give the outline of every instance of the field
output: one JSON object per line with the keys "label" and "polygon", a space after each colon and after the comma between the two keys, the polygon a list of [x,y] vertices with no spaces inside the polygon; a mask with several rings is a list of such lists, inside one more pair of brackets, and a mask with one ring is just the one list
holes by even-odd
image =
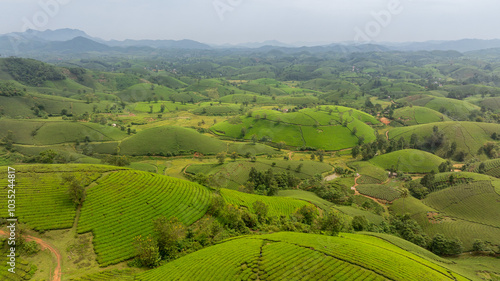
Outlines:
{"label": "field", "polygon": [[457,151],[463,151],[472,155],[477,155],[478,149],[488,142],[492,142],[491,135],[495,132],[500,132],[500,124],[469,122],[443,122],[439,123],[435,123],[398,128],[389,129],[389,137],[396,140],[403,136],[408,142],[412,134],[414,133],[418,135],[420,141],[432,134],[434,125],[436,126],[443,132],[445,137],[450,143],[454,141],[457,143]]}
{"label": "field", "polygon": [[423,95],[418,95],[416,96],[411,96],[397,101],[400,102],[408,102],[416,106],[426,107],[435,111],[442,112],[450,118],[454,120],[458,120],[465,121],[469,120],[469,116],[472,111],[477,110],[481,108],[468,102],[455,99],[439,97],[434,97]]}
{"label": "field", "polygon": [[[481,239],[484,241],[489,241],[495,244],[500,244],[500,228],[485,223],[488,221],[495,223],[495,218],[492,218],[486,208],[495,208],[488,199],[480,203],[488,203],[489,205],[479,206],[475,203],[475,207],[460,203],[449,210],[458,217],[448,214],[448,209],[438,210],[423,203],[430,199],[434,203],[434,192],[423,202],[412,197],[397,200],[389,207],[396,213],[402,214],[403,210],[403,200],[404,202],[405,213],[409,213],[422,227],[431,238],[439,232],[447,237],[455,237],[461,240],[464,246],[464,250],[468,251],[472,249],[472,245],[475,239]],[[476,214],[483,210],[486,212],[487,218],[485,222]],[[444,190],[436,193],[439,198],[445,198],[442,195],[452,191],[453,187],[448,191]],[[455,193],[451,200],[462,194]],[[475,198],[481,200],[481,195]],[[446,202],[452,202],[446,198]],[[499,218],[496,218],[497,223]]]}
{"label": "field", "polygon": [[99,264],[103,266],[120,262],[131,258],[135,255],[132,243],[135,236],[152,232],[152,219],[159,216],[176,217],[185,224],[190,225],[199,219],[205,214],[211,199],[210,191],[206,188],[186,181],[148,173],[130,170],[114,172],[97,182],[97,185],[87,190],[87,198],[83,205],[78,223],[78,233],[84,233],[92,231],[94,237],[93,241]]}
{"label": "field", "polygon": [[500,159],[491,159],[493,160],[489,160],[482,162],[477,162],[472,164],[467,170],[467,171],[477,173],[479,172],[479,167],[483,162],[485,165],[485,169],[484,174],[492,176],[498,178],[500,178]]}
{"label": "field", "polygon": [[269,216],[277,216],[275,217],[284,216],[288,216],[292,214],[296,211],[301,207],[310,204],[304,201],[293,199],[278,197],[273,197],[250,194],[240,192],[228,189],[221,189],[221,194],[227,203],[246,208],[253,212],[253,203],[257,201],[261,201],[265,203],[268,207],[269,211],[268,212]]}
{"label": "field", "polygon": [[445,268],[417,255],[408,252],[381,239],[375,237],[357,234],[343,234],[339,237],[332,237],[309,234],[291,233],[275,233],[261,236],[235,238],[186,256],[156,269],[137,276],[138,280],[167,280],[166,276],[171,279],[215,280],[253,280],[257,279],[278,280],[385,280],[468,280],[452,272]]}
{"label": "field", "polygon": [[500,212],[500,196],[496,193],[491,181],[480,181],[469,184],[463,184],[444,189],[430,194],[423,202],[425,204],[433,208],[450,216],[499,228],[500,230],[500,220],[498,216]]}
{"label": "field", "polygon": [[175,155],[200,153],[204,155],[213,155],[222,152],[226,152],[230,153],[234,151],[241,155],[244,155],[249,152],[253,155],[270,154],[274,154],[275,150],[271,147],[260,144],[240,143],[227,143],[215,138],[201,134],[192,129],[188,128],[173,126],[160,126],[140,131],[134,135],[121,141],[119,145],[120,154],[136,156],[141,155],[149,155],[170,156]]}
{"label": "field", "polygon": [[[255,162],[245,161],[230,161],[222,165],[216,164],[206,164],[190,165],[186,170],[187,173],[195,174],[202,173],[206,175],[212,175],[220,182],[218,183],[227,188],[236,189],[247,182],[250,169],[255,168],[259,171],[265,171],[271,168],[275,174],[279,173],[288,172],[302,179],[311,177],[318,173],[320,174],[326,172],[331,171],[332,167],[328,164],[315,161],[297,161],[275,160],[269,160],[259,159]],[[302,163],[303,167],[300,172],[296,172],[296,168]]]}
{"label": "field", "polygon": [[[53,165],[49,166],[35,165],[15,166],[16,171],[16,214],[20,222],[27,224],[31,228],[37,230],[48,230],[70,228],[73,226],[76,212],[76,207],[70,199],[67,193],[67,186],[63,182],[63,176],[69,174],[75,175],[76,177],[83,186],[87,186],[93,181],[97,179],[105,172],[118,169],[118,167],[94,165]],[[9,218],[8,214],[7,201],[0,203],[0,213],[2,218]],[[7,183],[7,172],[0,174],[0,181]],[[0,195],[7,199],[7,193],[8,189],[4,188],[0,190]],[[4,171],[7,171],[7,167],[2,167]]]}
{"label": "field", "polygon": [[343,213],[347,215],[352,217],[357,216],[363,216],[369,221],[373,223],[377,224],[383,221],[383,217],[375,214],[371,212],[359,209],[349,206],[342,206],[336,205],[319,197],[315,193],[301,190],[282,190],[278,192],[277,196],[284,197],[293,198],[306,201],[315,205],[325,211],[327,211],[332,208],[338,210]]}
{"label": "field", "polygon": [[387,184],[383,185],[379,184],[361,184],[357,186],[357,190],[362,194],[372,197],[380,199],[391,202],[400,197],[400,193],[393,187],[392,186]]}
{"label": "field", "polygon": [[352,168],[356,169],[357,173],[361,175],[361,177],[357,181],[358,184],[379,184],[387,180],[388,176],[388,172],[385,169],[366,161],[355,161],[357,162],[352,162],[348,164]]}
{"label": "field", "polygon": [[68,143],[73,143],[77,141],[82,142],[88,137],[89,141],[94,142],[103,142],[117,140],[124,138],[126,133],[117,128],[93,123],[85,123],[54,121],[29,121],[7,120],[0,120],[0,127],[5,128],[0,133],[0,138],[4,137],[10,129],[13,133],[13,139],[14,143],[28,145],[50,145]]}
{"label": "field", "polygon": [[[27,280],[31,279],[37,270],[36,265],[29,262],[23,258],[19,256],[16,257],[15,267],[14,269],[15,273],[7,271],[12,267],[8,263],[10,262],[10,258],[6,256],[11,253],[7,249],[7,248],[2,246],[0,249],[0,278],[4,280],[9,280],[16,281]],[[0,245],[6,245],[7,239],[1,237],[0,241]]]}
{"label": "field", "polygon": [[451,121],[451,119],[439,112],[429,108],[416,106],[411,107],[406,107],[398,109],[394,112],[393,117],[400,122],[405,125],[410,126],[414,125],[431,123],[445,121]]}
{"label": "field", "polygon": [[409,149],[405,149],[407,150],[402,150],[393,152],[378,156],[370,160],[371,163],[378,166],[388,170],[393,166],[396,171],[400,171],[406,173],[425,173],[429,172],[433,170],[437,172],[440,164],[446,160],[439,157],[424,151]]}
{"label": "field", "polygon": [[[333,107],[327,111],[327,107],[317,111],[309,109],[304,109],[297,112],[288,113],[284,113],[274,110],[260,110],[252,112],[252,117],[243,117],[235,122],[228,121],[216,124],[210,129],[216,134],[236,139],[251,139],[254,134],[260,139],[267,136],[272,142],[277,143],[281,141],[285,142],[287,145],[296,147],[307,146],[327,150],[339,150],[352,147],[358,144],[359,137],[363,137],[365,142],[369,142],[375,140],[374,130],[367,123],[378,124],[379,122],[374,118],[366,114],[356,110],[342,107]],[[346,121],[348,126],[342,126]],[[352,133],[356,130],[356,134]]]}

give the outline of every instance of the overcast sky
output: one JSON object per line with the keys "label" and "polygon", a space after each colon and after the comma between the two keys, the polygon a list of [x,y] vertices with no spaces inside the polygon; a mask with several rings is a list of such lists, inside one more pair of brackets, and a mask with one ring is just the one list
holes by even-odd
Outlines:
{"label": "overcast sky", "polygon": [[[261,42],[267,40],[276,40],[287,43],[302,42],[383,41],[399,42],[474,38],[487,39],[500,38],[499,18],[500,1],[495,0],[299,0],[108,0],[0,0],[0,9],[2,13],[0,20],[0,34],[25,30],[28,26],[39,30],[65,28],[74,28],[83,30],[92,36],[108,39],[190,39],[213,44],[252,42]],[[48,3],[45,9],[43,3]]]}

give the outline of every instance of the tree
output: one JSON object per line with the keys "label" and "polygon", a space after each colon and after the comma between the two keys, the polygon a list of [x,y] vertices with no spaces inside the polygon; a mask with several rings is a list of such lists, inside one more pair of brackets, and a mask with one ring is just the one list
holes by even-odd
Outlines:
{"label": "tree", "polygon": [[453,239],[447,239],[444,235],[440,234],[436,234],[436,236],[434,237],[429,245],[429,249],[434,253],[438,255],[446,255],[446,256],[462,254],[463,248],[461,241],[455,238]]}
{"label": "tree", "polygon": [[326,231],[329,235],[333,236],[337,236],[344,228],[345,222],[346,220],[345,216],[338,211],[330,210],[324,217],[322,221],[320,226],[322,231]]}
{"label": "tree", "polygon": [[353,158],[357,158],[357,156],[358,156],[360,152],[360,147],[358,146],[356,146],[352,149],[351,154]]}
{"label": "tree", "polygon": [[255,201],[252,205],[256,215],[257,215],[259,221],[262,223],[267,219],[268,211],[268,206],[263,202],[259,200],[257,201]]}
{"label": "tree", "polygon": [[226,156],[226,153],[225,152],[221,152],[216,155],[216,159],[217,159],[219,164],[223,164],[225,160]]}
{"label": "tree", "polygon": [[300,173],[303,166],[303,164],[301,163],[296,167],[295,172]]}
{"label": "tree", "polygon": [[403,215],[405,212],[405,201],[406,199],[409,195],[409,191],[408,189],[403,187],[404,188],[398,188],[398,190],[396,191],[398,191],[400,195],[403,200]]}
{"label": "tree", "polygon": [[235,160],[239,157],[238,156],[237,152],[232,152],[230,156],[231,159],[233,159],[233,161],[237,161]]}
{"label": "tree", "polygon": [[175,258],[175,257],[179,250],[178,247],[178,242],[181,241],[185,234],[186,228],[183,223],[179,221],[175,216],[169,219],[163,216],[153,220],[153,228],[155,233],[157,244],[161,257],[168,260]]}
{"label": "tree", "polygon": [[157,243],[151,235],[145,236],[140,235],[135,237],[134,238],[134,245],[136,253],[136,258],[140,265],[146,267],[152,268],[159,265],[161,259]]}
{"label": "tree", "polygon": [[160,112],[163,113],[165,111],[166,107],[166,105],[165,104],[161,104],[160,108]]}
{"label": "tree", "polygon": [[280,141],[277,145],[278,150],[281,151],[281,149],[283,149],[285,147],[286,143],[284,141]]}
{"label": "tree", "polygon": [[10,129],[7,133],[7,134],[2,140],[3,144],[4,143],[7,150],[10,151],[12,150],[14,141],[13,142],[14,136],[14,135],[12,131]]}
{"label": "tree", "polygon": [[86,197],[85,186],[83,186],[79,180],[78,180],[74,174],[65,174],[62,179],[63,179],[61,184],[63,185],[67,185],[68,186],[68,190],[67,190],[69,197],[74,204],[79,206],[80,205],[84,202]]}
{"label": "tree", "polygon": [[255,144],[257,143],[258,139],[257,135],[255,134],[253,134],[251,138],[252,143]]}
{"label": "tree", "polygon": [[352,226],[355,231],[362,231],[368,228],[369,224],[365,216],[355,216],[352,221]]}
{"label": "tree", "polygon": [[486,167],[484,162],[481,162],[481,163],[478,168],[478,173],[483,174],[486,172]]}
{"label": "tree", "polygon": [[317,216],[317,210],[315,206],[311,205],[304,205],[296,211],[295,215],[298,219],[300,221],[305,224],[312,225]]}
{"label": "tree", "polygon": [[323,162],[324,160],[325,151],[323,150],[319,150],[317,151],[318,159],[320,162]]}

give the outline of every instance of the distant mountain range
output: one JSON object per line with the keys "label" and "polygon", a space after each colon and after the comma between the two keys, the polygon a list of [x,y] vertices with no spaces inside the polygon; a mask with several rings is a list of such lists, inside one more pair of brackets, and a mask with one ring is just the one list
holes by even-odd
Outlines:
{"label": "distant mountain range", "polygon": [[[256,42],[233,45],[210,45],[191,40],[133,40],[129,39],[121,41],[113,40],[108,41],[90,36],[83,31],[76,29],[59,29],[43,31],[31,30],[0,35],[0,55],[5,56],[39,53],[55,53],[72,54],[96,52],[125,52],[142,50],[147,51],[158,49],[179,49],[200,50],[223,49],[250,49],[257,52],[264,52],[274,50],[280,51],[285,53],[306,51],[311,52],[373,52],[396,51],[434,51],[432,50],[467,52],[489,49],[500,48],[500,39],[487,40],[473,39],[467,39],[452,41],[431,41],[425,42],[357,44],[352,42],[348,43],[337,43],[328,45],[314,46],[306,43],[294,44],[288,44],[277,41]],[[497,54],[498,51],[489,51]]]}

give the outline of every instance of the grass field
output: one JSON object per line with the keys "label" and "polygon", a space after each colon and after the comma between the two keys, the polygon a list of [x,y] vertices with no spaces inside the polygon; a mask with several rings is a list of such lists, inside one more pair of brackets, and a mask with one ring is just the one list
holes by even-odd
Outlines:
{"label": "grass field", "polygon": [[[267,137],[275,143],[283,141],[288,145],[296,147],[307,146],[327,150],[339,150],[352,147],[358,144],[359,137],[363,137],[365,142],[369,142],[375,140],[374,130],[367,123],[375,124],[379,123],[376,119],[365,113],[352,109],[341,107],[331,107],[331,116],[325,107],[317,111],[310,109],[304,109],[298,112],[284,113],[273,110],[260,110],[252,112],[252,117],[241,117],[240,122],[223,122],[214,125],[211,129],[215,134],[236,139],[251,139],[254,134],[259,138]],[[345,121],[349,122],[346,127],[342,126]],[[353,135],[354,127],[357,132]],[[245,134],[241,133],[245,130]]]}
{"label": "grass field", "polygon": [[311,203],[324,210],[327,211],[333,208],[340,211],[345,214],[352,217],[357,216],[363,216],[370,222],[377,224],[381,223],[384,219],[383,217],[375,214],[371,212],[359,209],[349,206],[342,206],[336,205],[319,197],[315,193],[301,190],[282,190],[278,192],[277,196],[293,198],[306,201]]}
{"label": "grass field", "polygon": [[[457,146],[457,151],[463,151],[472,155],[477,155],[477,150],[485,144],[485,143],[493,141],[491,138],[491,134],[495,132],[500,132],[500,124],[488,123],[466,122],[441,122],[439,123],[433,123],[408,127],[392,128],[394,129],[389,130],[389,137],[396,140],[403,136],[408,142],[412,134],[414,133],[418,135],[420,141],[432,134],[434,126],[437,126],[444,134],[446,138],[450,143],[456,140]],[[482,157],[486,157],[483,154]]]}
{"label": "grass field", "polygon": [[[477,222],[463,219],[449,215],[447,209],[441,210],[435,209],[412,197],[409,197],[404,200],[400,199],[396,200],[390,207],[395,213],[399,214],[403,213],[403,200],[405,213],[409,213],[422,227],[425,233],[432,237],[439,232],[447,237],[455,237],[461,240],[464,246],[464,250],[468,251],[472,249],[472,245],[475,239],[480,239],[484,241],[489,241],[495,244],[500,244],[500,228],[488,225],[479,220]],[[467,217],[474,213],[483,210],[485,206],[479,207],[479,210],[461,203],[451,209],[454,214],[458,214],[462,217]],[[458,195],[453,195],[452,200]],[[438,197],[446,193],[438,194]],[[470,217],[474,220],[474,215]],[[450,202],[448,199],[446,202]]]}
{"label": "grass field", "polygon": [[[241,155],[249,153],[252,155],[273,154],[277,151],[271,147],[261,144],[255,144],[241,142],[231,143],[222,141],[216,138],[201,134],[193,129],[175,126],[159,126],[140,131],[136,134],[121,141],[119,145],[120,154],[136,156],[143,155],[172,156],[170,155],[192,154],[196,152],[205,155],[213,155],[221,152],[225,152],[229,153],[236,152]],[[99,147],[103,152],[112,153],[110,150],[114,145],[110,143],[106,145],[111,147],[103,147],[103,143]]]}
{"label": "grass field", "polygon": [[480,107],[465,101],[441,97],[436,97],[424,95],[417,95],[408,97],[398,100],[398,102],[408,102],[416,106],[426,107],[439,112],[444,112],[446,115],[454,120],[469,120],[469,116],[472,111],[476,110],[480,110]]}
{"label": "grass field", "polygon": [[176,217],[185,224],[190,225],[199,219],[205,214],[211,199],[210,192],[205,187],[182,180],[172,178],[149,173],[130,170],[126,170],[112,173],[97,182],[97,185],[87,190],[87,198],[83,205],[78,223],[78,233],[92,232],[94,236],[93,242],[99,264],[103,266],[120,262],[132,258],[135,254],[132,244],[134,237],[152,232],[152,219],[162,215],[168,217]]}
{"label": "grass field", "polygon": [[407,252],[396,246],[376,237],[357,234],[343,234],[339,237],[333,237],[309,234],[291,233],[275,233],[261,236],[235,238],[186,256],[151,271],[138,275],[138,280],[165,280],[169,279],[202,280],[254,280],[264,279],[269,280],[424,280],[468,280],[452,272],[445,268],[417,255]]}
{"label": "grass field", "polygon": [[8,131],[12,131],[14,143],[29,145],[49,145],[66,143],[71,142],[73,143],[77,141],[83,142],[87,136],[91,142],[100,142],[118,140],[125,137],[126,133],[117,128],[93,123],[68,122],[60,121],[30,121],[8,120],[0,120],[0,127],[4,129],[0,133],[0,138],[6,135]]}
{"label": "grass field", "polygon": [[[79,181],[84,187],[100,177],[102,173],[120,168],[110,166],[94,165],[73,165],[17,165],[13,167],[16,169],[16,214],[20,222],[27,224],[31,228],[38,230],[49,230],[56,229],[71,228],[74,222],[76,211],[76,207],[70,199],[67,193],[67,186],[63,183],[63,176],[69,174],[75,175]],[[2,218],[8,218],[7,200],[0,204],[0,213]],[[7,183],[7,167],[1,167],[4,172],[0,176],[1,181]],[[0,196],[7,198],[8,189],[4,188],[0,190]]]}
{"label": "grass field", "polygon": [[287,217],[297,211],[300,207],[311,204],[304,201],[288,198],[276,197],[264,196],[244,193],[228,189],[221,189],[221,194],[227,203],[246,208],[253,212],[253,203],[257,201],[261,201],[265,203],[268,207],[268,215],[272,217],[275,216],[283,216]]}
{"label": "grass field", "polygon": [[388,172],[385,169],[375,165],[367,161],[358,161],[354,162],[348,163],[349,166],[356,169],[361,176],[357,181],[358,184],[379,184],[387,180],[388,176]]}
{"label": "grass field", "polygon": [[204,154],[215,154],[222,151],[226,151],[227,145],[220,140],[203,135],[192,129],[169,126],[162,126],[141,131],[121,142],[120,149],[120,154],[131,155],[148,155],[146,154],[159,155],[169,153],[179,154],[196,152]]}
{"label": "grass field", "polygon": [[406,107],[395,110],[394,115],[393,113],[393,118],[401,122],[405,125],[412,126],[410,125],[415,125],[431,123],[445,121],[451,121],[451,119],[439,112],[429,108],[416,106],[411,107]]}
{"label": "grass field", "polygon": [[425,173],[429,172],[433,170],[438,171],[438,166],[446,160],[441,158],[430,153],[418,150],[411,149],[407,149],[384,154],[376,157],[370,160],[371,163],[387,170],[392,168],[393,166],[397,171],[401,171],[407,173]]}
{"label": "grass field", "polygon": [[392,186],[387,184],[383,185],[379,184],[361,184],[357,186],[357,190],[362,194],[372,197],[384,200],[391,202],[400,197],[400,193],[396,190],[396,188]]}
{"label": "grass field", "polygon": [[[255,162],[247,161],[230,161],[222,165],[214,164],[206,164],[192,165],[187,168],[186,172],[193,174],[202,173],[206,175],[212,175],[220,181],[225,180],[219,183],[226,188],[237,189],[240,185],[244,185],[249,180],[248,175],[251,168],[255,168],[259,171],[263,172],[271,168],[275,174],[279,173],[288,172],[302,179],[314,176],[314,174],[327,172],[332,170],[332,167],[328,164],[315,161],[297,161],[275,160],[269,160],[259,159]],[[302,163],[303,167],[300,172],[295,172],[296,168]],[[276,166],[272,166],[274,162]]]}
{"label": "grass field", "polygon": [[496,193],[491,181],[479,181],[468,184],[462,184],[431,193],[423,202],[425,204],[433,208],[450,216],[499,228],[500,230],[500,219],[498,215],[500,212],[500,196]]}

